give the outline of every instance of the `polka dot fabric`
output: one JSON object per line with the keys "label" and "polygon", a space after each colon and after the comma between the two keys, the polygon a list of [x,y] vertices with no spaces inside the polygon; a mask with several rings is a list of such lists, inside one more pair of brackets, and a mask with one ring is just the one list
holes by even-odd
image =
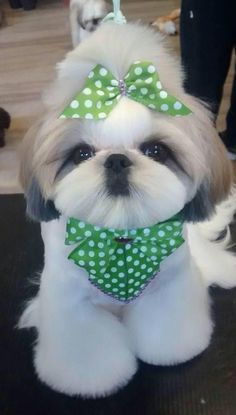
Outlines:
{"label": "polka dot fabric", "polygon": [[117,80],[110,71],[98,64],[89,74],[84,87],[82,91],[76,95],[70,103],[64,110],[59,118],[78,118],[93,119],[97,120],[106,118],[121,98],[122,96],[126,96],[148,107],[153,110],[173,116],[182,116],[190,114],[191,110],[173,96],[163,89],[158,73],[154,65],[150,62],[145,62],[137,61],[130,67],[129,71],[123,80]]}
{"label": "polka dot fabric", "polygon": [[73,218],[70,218],[67,223],[66,244],[69,245],[77,244],[76,248],[71,252],[68,258],[74,261],[74,263],[88,272],[90,282],[103,292],[122,302],[128,302],[139,296],[144,289],[153,278],[157,275],[161,262],[183,244],[184,240],[182,235],[183,227],[183,222],[180,214],[166,221],[149,228],[126,230],[106,229],[91,225]]}

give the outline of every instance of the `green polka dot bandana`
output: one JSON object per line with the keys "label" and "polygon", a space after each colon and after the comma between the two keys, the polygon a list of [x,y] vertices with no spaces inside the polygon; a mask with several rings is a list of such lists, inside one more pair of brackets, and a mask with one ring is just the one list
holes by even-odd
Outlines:
{"label": "green polka dot bandana", "polygon": [[75,264],[87,271],[90,282],[104,293],[122,302],[128,302],[139,296],[144,289],[157,274],[159,270],[161,262],[183,244],[184,240],[182,235],[183,229],[183,221],[181,215],[179,214],[172,218],[151,227],[127,230],[121,230],[102,228],[88,224],[73,218],[70,218],[67,223],[66,241],[64,242],[68,245],[77,244],[76,248],[71,252],[68,258],[74,261]]}
{"label": "green polka dot bandana", "polygon": [[187,108],[184,104],[164,90],[160,81],[158,73],[154,65],[150,62],[146,62],[136,61],[130,68],[123,80],[117,80],[110,71],[98,64],[89,74],[82,91],[78,93],[61,114],[59,118],[78,118],[93,119],[97,120],[106,118],[124,95],[125,96],[146,106],[152,110],[164,113],[173,116],[182,116],[191,114],[191,110]]}

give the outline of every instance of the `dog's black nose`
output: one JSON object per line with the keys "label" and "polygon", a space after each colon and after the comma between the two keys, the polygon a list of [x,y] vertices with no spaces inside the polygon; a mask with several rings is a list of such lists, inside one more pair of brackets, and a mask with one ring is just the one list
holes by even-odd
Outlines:
{"label": "dog's black nose", "polygon": [[124,171],[124,169],[125,169],[131,166],[132,164],[131,160],[126,156],[123,154],[113,154],[109,156],[105,162],[104,165],[107,169],[111,169],[113,172],[118,174]]}
{"label": "dog's black nose", "polygon": [[104,163],[104,167],[106,168],[106,175],[107,187],[110,195],[117,196],[129,196],[129,189],[128,176],[130,171],[129,167],[133,164],[129,158],[123,154],[111,154]]}

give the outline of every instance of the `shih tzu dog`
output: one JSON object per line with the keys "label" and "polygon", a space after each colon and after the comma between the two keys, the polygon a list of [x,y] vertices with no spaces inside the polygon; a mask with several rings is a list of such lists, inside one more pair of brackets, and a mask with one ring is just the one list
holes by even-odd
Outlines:
{"label": "shih tzu dog", "polygon": [[[19,323],[20,328],[37,327],[38,337],[34,349],[34,365],[39,378],[53,389],[67,394],[95,397],[109,395],[128,383],[138,369],[137,359],[156,365],[171,365],[186,361],[201,353],[209,344],[213,328],[207,287],[214,282],[229,288],[235,284],[236,258],[225,249],[229,238],[228,230],[223,240],[215,241],[231,219],[235,197],[214,208],[229,195],[232,183],[231,167],[206,108],[198,101],[184,92],[182,85],[182,74],[178,62],[167,52],[161,36],[148,27],[134,24],[120,25],[110,22],[103,24],[68,55],[58,67],[58,76],[45,97],[45,111],[42,117],[28,132],[22,148],[21,177],[27,201],[27,214],[42,223],[42,235],[45,246],[45,261],[38,294],[28,305]],[[205,220],[205,225],[197,224]]]}
{"label": "shih tzu dog", "polygon": [[70,0],[70,22],[72,43],[74,48],[85,38],[92,32],[96,30],[101,23],[103,18],[104,18],[110,9],[109,4],[103,0]]}

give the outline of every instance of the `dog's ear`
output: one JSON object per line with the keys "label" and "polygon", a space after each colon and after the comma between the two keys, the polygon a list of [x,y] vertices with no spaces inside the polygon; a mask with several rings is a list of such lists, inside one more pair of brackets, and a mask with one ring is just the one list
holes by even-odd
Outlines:
{"label": "dog's ear", "polygon": [[23,187],[25,195],[27,207],[26,208],[27,215],[32,219],[36,221],[49,221],[58,218],[60,214],[55,207],[53,201],[45,198],[41,189],[38,181],[36,177],[34,162],[34,155],[37,148],[37,138],[42,125],[44,121],[39,121],[30,128],[25,137],[22,144],[21,149],[20,179],[20,181]]}
{"label": "dog's ear", "polygon": [[195,196],[191,201],[186,204],[183,210],[184,219],[188,222],[194,222],[192,223],[203,221],[209,219],[215,211],[215,205],[213,202],[212,198],[209,197],[209,188],[207,184],[203,182],[197,191],[197,192]]}
{"label": "dog's ear", "polygon": [[27,205],[26,210],[28,216],[32,219],[36,221],[43,221],[47,222],[59,218],[60,215],[54,204],[52,200],[45,200],[42,194],[37,180],[33,178],[27,189],[25,193],[26,201]]}
{"label": "dog's ear", "polygon": [[193,199],[185,205],[183,212],[185,220],[189,222],[200,222],[209,219],[215,211],[215,206],[227,197],[232,187],[233,180],[232,165],[229,159],[228,159],[226,150],[219,137],[215,129],[212,127],[207,129],[208,137],[204,141],[204,147],[205,165],[203,167],[206,173]]}

